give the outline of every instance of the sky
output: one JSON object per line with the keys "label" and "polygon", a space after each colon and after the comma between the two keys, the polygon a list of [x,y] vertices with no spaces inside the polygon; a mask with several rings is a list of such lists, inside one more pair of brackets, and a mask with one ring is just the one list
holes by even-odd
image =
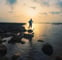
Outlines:
{"label": "sky", "polygon": [[30,21],[31,17],[35,23],[36,21],[36,23],[39,22],[62,22],[62,0],[0,0],[0,22],[28,22],[29,19]]}

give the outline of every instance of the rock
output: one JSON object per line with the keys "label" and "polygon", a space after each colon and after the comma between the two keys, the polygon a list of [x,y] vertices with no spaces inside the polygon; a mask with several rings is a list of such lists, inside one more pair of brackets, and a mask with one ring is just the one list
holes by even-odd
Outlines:
{"label": "rock", "polygon": [[49,56],[51,56],[53,53],[53,47],[49,44],[48,43],[46,44],[42,47],[42,51],[45,52],[43,53]]}
{"label": "rock", "polygon": [[7,42],[9,43],[13,43],[11,44],[18,43],[25,44],[25,42],[21,40],[22,38],[23,37],[15,36],[9,41]]}
{"label": "rock", "polygon": [[5,45],[1,44],[0,45],[0,55],[1,57],[6,55],[7,51],[7,47]]}
{"label": "rock", "polygon": [[8,57],[4,56],[5,57],[1,57],[0,60],[9,60]]}
{"label": "rock", "polygon": [[1,43],[6,42],[6,40],[2,40],[4,41],[0,40],[0,44],[3,44]]}
{"label": "rock", "polygon": [[2,40],[2,37],[0,35],[0,44],[3,44],[1,43],[6,42],[6,40]]}
{"label": "rock", "polygon": [[25,42],[23,41],[19,42],[22,44],[25,44]]}
{"label": "rock", "polygon": [[30,33],[32,33],[34,31],[30,29],[30,30],[27,31]]}
{"label": "rock", "polygon": [[34,34],[24,34],[24,36],[23,37],[27,39],[29,39],[34,37]]}
{"label": "rock", "polygon": [[17,60],[20,56],[20,54],[18,53],[12,56],[12,60]]}
{"label": "rock", "polygon": [[38,42],[45,42],[42,40],[38,40]]}
{"label": "rock", "polygon": [[57,55],[56,60],[62,60],[62,56],[58,56]]}

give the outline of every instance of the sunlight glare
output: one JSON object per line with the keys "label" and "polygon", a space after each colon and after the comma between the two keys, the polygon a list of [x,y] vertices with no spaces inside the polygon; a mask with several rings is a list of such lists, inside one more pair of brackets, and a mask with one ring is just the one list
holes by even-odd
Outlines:
{"label": "sunlight glare", "polygon": [[27,15],[31,18],[32,18],[37,15],[38,11],[31,8],[27,10]]}

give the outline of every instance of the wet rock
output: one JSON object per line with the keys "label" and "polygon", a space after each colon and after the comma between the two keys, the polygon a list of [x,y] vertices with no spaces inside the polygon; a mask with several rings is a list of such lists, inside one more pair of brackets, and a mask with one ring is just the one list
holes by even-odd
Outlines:
{"label": "wet rock", "polygon": [[2,44],[2,41],[0,39],[0,44]]}
{"label": "wet rock", "polygon": [[35,36],[33,35],[35,34],[24,34],[24,36],[23,37],[27,39],[29,39]]}
{"label": "wet rock", "polygon": [[20,56],[19,52],[18,54],[17,52],[16,54],[12,56],[12,60],[17,60]]}
{"label": "wet rock", "polygon": [[30,29],[30,30],[27,31],[30,33],[32,33],[34,31]]}
{"label": "wet rock", "polygon": [[1,57],[6,55],[7,51],[7,47],[5,45],[1,44],[0,45],[0,55]]}
{"label": "wet rock", "polygon": [[38,42],[45,42],[42,40],[38,40]]}
{"label": "wet rock", "polygon": [[1,57],[0,60],[9,60],[8,57],[4,56],[5,57]]}
{"label": "wet rock", "polygon": [[57,55],[56,60],[62,60],[62,56],[58,56]]}
{"label": "wet rock", "polygon": [[0,44],[2,44],[2,37],[0,35]]}
{"label": "wet rock", "polygon": [[25,44],[25,42],[23,41],[21,41],[21,44]]}
{"label": "wet rock", "polygon": [[7,41],[5,40],[1,40],[3,39],[0,35],[0,44],[2,44],[2,43]]}
{"label": "wet rock", "polygon": [[3,29],[1,27],[0,29],[0,33],[4,33]]}
{"label": "wet rock", "polygon": [[6,42],[6,40],[2,40],[2,37],[0,35],[0,44],[3,44],[1,43]]}
{"label": "wet rock", "polygon": [[1,43],[6,42],[6,40],[2,40],[4,41],[0,40],[0,44],[3,44]]}
{"label": "wet rock", "polygon": [[9,41],[7,42],[9,43],[13,43],[11,44],[18,43],[25,44],[25,42],[21,40],[22,38],[23,37],[15,36]]}
{"label": "wet rock", "polygon": [[42,49],[43,53],[49,56],[51,56],[53,53],[53,48],[50,44],[46,43],[48,44],[43,45]]}

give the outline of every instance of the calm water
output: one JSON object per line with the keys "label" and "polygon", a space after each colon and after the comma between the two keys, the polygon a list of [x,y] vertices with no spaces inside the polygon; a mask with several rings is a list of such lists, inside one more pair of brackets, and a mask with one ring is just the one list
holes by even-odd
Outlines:
{"label": "calm water", "polygon": [[[30,44],[29,40],[25,39],[22,39],[27,43],[23,44],[18,43],[14,44],[8,44],[6,41],[5,45],[7,46],[8,50],[6,57],[7,55],[9,59],[10,60],[11,60],[11,56],[15,54],[20,54],[20,56],[19,60],[55,60],[55,57],[58,56],[62,56],[62,25],[58,25],[48,24],[33,24],[34,38],[33,36],[32,41]],[[51,45],[53,48],[53,52],[52,56],[48,56],[43,53],[41,49],[44,44],[46,44],[47,43],[51,44]],[[42,40],[45,42],[38,42],[38,40]],[[8,37],[10,38],[5,38],[8,40],[12,37]]]}

